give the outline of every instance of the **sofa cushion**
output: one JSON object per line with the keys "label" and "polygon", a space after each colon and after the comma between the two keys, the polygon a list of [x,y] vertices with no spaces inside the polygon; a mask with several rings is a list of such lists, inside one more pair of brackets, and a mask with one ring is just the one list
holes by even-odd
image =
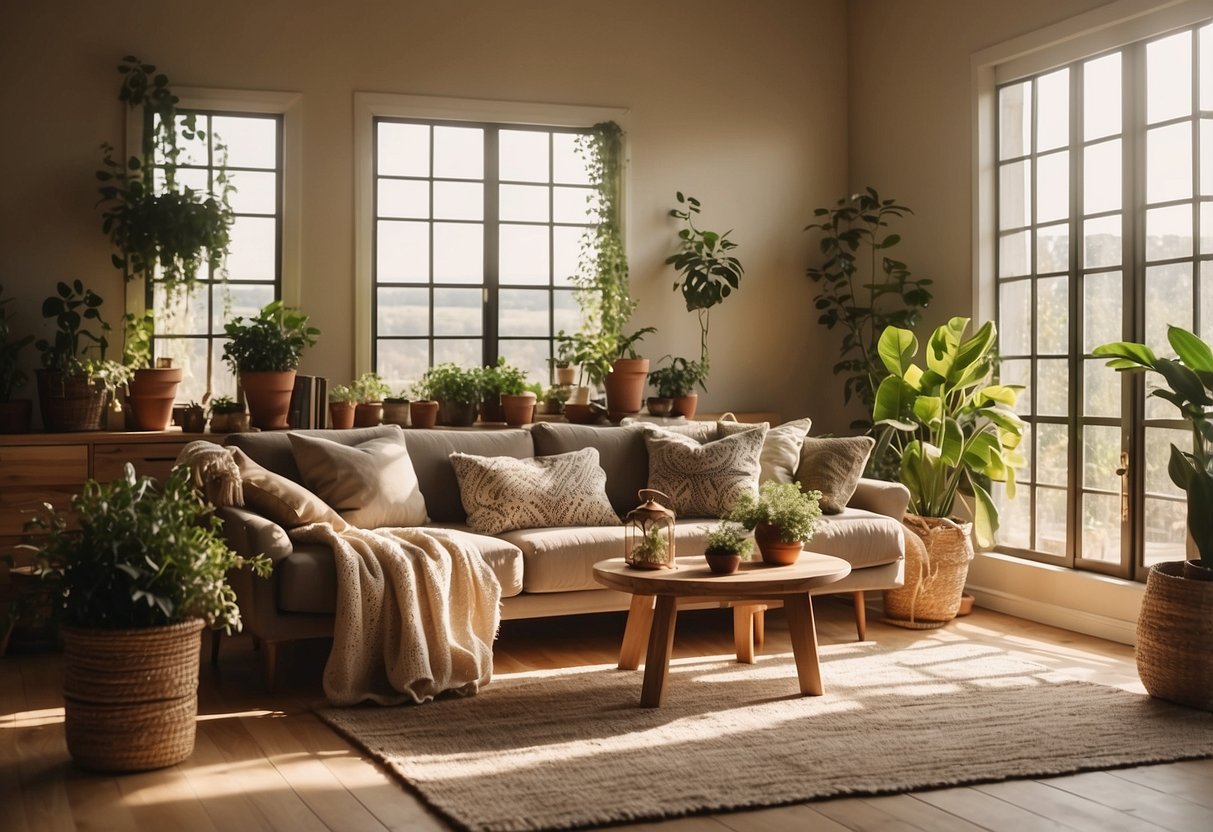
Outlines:
{"label": "sofa cushion", "polygon": [[426,504],[402,436],[398,435],[378,438],[349,447],[322,437],[291,433],[289,439],[304,484],[331,506],[350,524],[367,529],[421,525],[427,522]]}
{"label": "sofa cushion", "polygon": [[[533,593],[545,593],[599,589],[604,587],[594,579],[592,568],[597,561],[624,556],[624,526],[620,524],[611,527],[573,527],[517,530],[503,533],[501,537],[521,549],[524,564],[523,575],[523,591]],[[675,523],[675,547],[677,556],[701,554],[706,543],[706,532],[712,525],[702,520],[680,520]]]}
{"label": "sofa cushion", "polygon": [[737,434],[701,444],[689,438],[651,429],[645,432],[645,440],[649,455],[649,487],[667,494],[678,517],[717,518],[730,511],[742,495],[757,493],[761,451],[767,430],[765,426],[758,425]]}
{"label": "sofa cushion", "polygon": [[456,475],[449,458],[452,451],[488,457],[532,458],[535,454],[530,431],[521,429],[463,431],[457,430],[411,430],[403,432],[405,440],[431,520],[436,523],[463,523],[466,519]]}
{"label": "sofa cushion", "polygon": [[[277,603],[279,609],[286,612],[328,614],[335,613],[336,595],[336,572],[332,550],[323,544],[297,544],[291,554],[277,563],[274,574],[278,590]],[[427,531],[452,537],[476,549],[492,570],[502,586],[502,598],[517,595],[522,589],[523,562],[522,553],[517,547],[502,539],[475,534],[466,529],[427,527]]]}
{"label": "sofa cushion", "polygon": [[901,523],[887,516],[864,510],[846,507],[841,513],[822,517],[817,530],[810,542],[805,545],[806,550],[836,556],[847,561],[856,569],[896,562],[904,557],[904,541]]}
{"label": "sofa cushion", "polygon": [[320,430],[247,432],[229,434],[224,440],[224,445],[241,448],[252,460],[271,471],[298,482],[302,482],[288,438],[291,434],[322,437],[346,446],[353,446],[372,439],[388,436],[399,436],[403,433],[400,427],[395,425],[383,425],[374,427],[343,430]]}
{"label": "sofa cushion", "polygon": [[648,455],[644,440],[644,426],[636,424],[613,427],[604,427],[541,422],[533,425],[531,432],[537,457],[566,453],[588,447],[598,449],[599,463],[606,475],[606,493],[616,514],[624,514],[639,504],[638,491],[648,486]]}
{"label": "sofa cushion", "polygon": [[286,529],[317,522],[328,522],[339,532],[347,527],[347,522],[326,503],[302,485],[255,463],[237,446],[231,449],[232,458],[240,471],[244,505]]}
{"label": "sofa cushion", "polygon": [[[801,460],[801,450],[806,436],[811,426],[811,420],[807,417],[778,425],[769,429],[764,439],[760,462],[759,485],[768,481],[784,483],[793,482]],[[717,424],[720,437],[729,436],[753,428],[753,424],[721,421]]]}
{"label": "sofa cushion", "polygon": [[449,459],[456,473],[469,527],[482,534],[496,534],[513,529],[564,526],[595,526],[616,525],[620,522],[605,493],[606,475],[600,466],[597,448],[590,447],[568,453],[520,460],[507,457],[486,457],[453,452]]}
{"label": "sofa cushion", "polygon": [[827,514],[837,514],[847,505],[855,491],[876,441],[868,436],[850,437],[804,438],[797,478],[805,491],[818,490],[822,495],[819,501],[822,511]]}

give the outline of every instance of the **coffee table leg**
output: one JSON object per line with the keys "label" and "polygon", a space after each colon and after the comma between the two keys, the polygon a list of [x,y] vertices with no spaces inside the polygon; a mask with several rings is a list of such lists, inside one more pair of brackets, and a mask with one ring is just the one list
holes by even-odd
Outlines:
{"label": "coffee table leg", "polygon": [[806,695],[819,696],[823,694],[823,689],[818,656],[818,648],[810,596],[805,593],[785,597],[784,601],[785,613],[791,638],[801,693]]}
{"label": "coffee table leg", "polygon": [[641,706],[646,707],[660,707],[663,703],[677,615],[677,600],[675,596],[663,595],[657,596],[646,659],[641,697]]}
{"label": "coffee table leg", "polygon": [[649,638],[653,618],[654,596],[646,595],[634,595],[631,602],[620,653],[619,668],[626,670],[636,670],[639,666],[641,657]]}

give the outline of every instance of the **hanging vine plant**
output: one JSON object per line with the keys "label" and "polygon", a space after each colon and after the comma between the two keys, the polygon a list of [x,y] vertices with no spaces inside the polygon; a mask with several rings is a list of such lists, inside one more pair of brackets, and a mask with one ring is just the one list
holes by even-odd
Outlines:
{"label": "hanging vine plant", "polygon": [[203,263],[209,265],[212,275],[220,275],[230,244],[234,216],[229,199],[234,189],[225,170],[226,148],[214,142],[217,161],[208,192],[179,184],[177,175],[184,151],[178,144],[178,135],[188,141],[206,139],[206,132],[197,128],[194,114],[177,119],[178,97],[172,93],[167,76],[130,55],[117,67],[123,78],[118,98],[132,109],[142,109],[142,137],[140,153],[120,161],[112,144],[102,143],[102,166],[95,175],[100,184],[102,227],[116,250],[111,259],[128,281],[139,277],[164,285],[171,293],[193,284]]}

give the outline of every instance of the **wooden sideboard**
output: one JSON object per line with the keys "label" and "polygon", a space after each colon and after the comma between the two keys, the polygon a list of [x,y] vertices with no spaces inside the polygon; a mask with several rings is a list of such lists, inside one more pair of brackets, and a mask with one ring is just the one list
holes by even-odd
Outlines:
{"label": "wooden sideboard", "polygon": [[205,439],[222,442],[222,435],[187,433],[172,429],[162,432],[97,432],[0,435],[0,554],[12,555],[17,566],[32,562],[31,554],[14,547],[23,540],[23,527],[33,512],[46,501],[59,508],[65,508],[73,495],[78,493],[86,479],[109,480],[120,474],[126,461],[132,463],[137,473],[162,478],[168,475],[182,447],[190,441]]}

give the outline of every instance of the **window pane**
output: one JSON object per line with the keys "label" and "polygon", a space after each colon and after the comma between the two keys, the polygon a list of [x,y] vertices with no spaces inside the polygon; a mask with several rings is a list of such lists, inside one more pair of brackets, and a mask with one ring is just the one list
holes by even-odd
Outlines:
{"label": "window pane", "polygon": [[1084,166],[1083,179],[1084,183],[1083,204],[1083,214],[1093,214],[1120,209],[1122,204],[1122,142],[1118,139],[1089,146],[1084,150]]}
{"label": "window pane", "polygon": [[1068,277],[1059,277],[1038,280],[1036,306],[1037,354],[1066,354],[1069,350],[1069,306]]}
{"label": "window pane", "polygon": [[550,351],[549,341],[544,340],[503,340],[500,345],[499,354],[505,357],[506,361],[524,371],[527,383],[537,383],[545,387],[549,385],[550,372],[548,362]]}
{"label": "window pane", "polygon": [[433,223],[434,247],[434,282],[439,283],[484,283],[483,225],[475,223]]}
{"label": "window pane", "polygon": [[1069,413],[1068,391],[1069,370],[1067,361],[1061,359],[1037,360],[1038,383],[1036,412],[1041,415],[1064,417]]}
{"label": "window pane", "polygon": [[1036,232],[1037,248],[1037,264],[1036,269],[1038,274],[1061,271],[1067,271],[1069,267],[1069,225],[1064,223],[1055,225],[1039,227]]}
{"label": "window pane", "polygon": [[547,227],[512,225],[501,224],[499,232],[500,246],[499,277],[502,284],[533,284],[546,285],[550,284],[549,269],[549,232]]}
{"label": "window pane", "polygon": [[449,127],[437,127],[433,127],[433,175],[437,177],[461,179],[482,179],[484,167],[483,130],[479,128]]}
{"label": "window pane", "polygon": [[1162,354],[1170,354],[1167,338],[1167,324],[1173,324],[1188,329],[1193,326],[1192,287],[1192,263],[1177,263],[1168,265],[1148,267],[1145,274],[1146,332],[1146,342]]}
{"label": "window pane", "polygon": [[1066,552],[1066,491],[1055,489],[1038,488],[1036,494],[1036,550],[1063,557]]}
{"label": "window pane", "polygon": [[[433,295],[434,312],[433,319],[434,334],[438,336],[465,335],[481,335],[483,328],[483,319],[480,289],[435,289]],[[479,357],[472,364],[479,365]]]}
{"label": "window pane", "polygon": [[556,290],[553,294],[553,331],[558,332],[562,330],[570,333],[576,331],[580,327],[582,319],[580,310],[577,304],[575,296],[572,291]]}
{"label": "window pane", "polygon": [[555,133],[552,138],[553,168],[553,182],[578,185],[589,185],[591,181],[582,156],[577,151],[577,134]]}
{"label": "window pane", "polygon": [[545,222],[549,221],[549,188],[545,186],[500,185],[500,218],[504,221],[524,221]]}
{"label": "window pane", "polygon": [[1200,60],[1199,91],[1199,105],[1202,110],[1213,110],[1213,23],[1200,28],[1198,37]]}
{"label": "window pane", "polygon": [[999,262],[998,267],[999,277],[1010,277],[1028,274],[1030,261],[1029,247],[1030,243],[1030,234],[1026,230],[1012,234],[1000,236],[999,249]]}
{"label": "window pane", "polygon": [[433,215],[435,219],[482,220],[484,215],[484,196],[483,185],[479,183],[437,182],[433,182]]}
{"label": "window pane", "polygon": [[389,386],[395,391],[399,392],[420,379],[429,365],[428,344],[423,340],[382,340],[377,343],[376,370]]}
{"label": "window pane", "polygon": [[1116,418],[1121,417],[1121,377],[1117,372],[1106,366],[1104,359],[1089,359],[1083,362],[1084,374],[1083,397],[1084,401],[1083,412],[1085,416]]}
{"label": "window pane", "polygon": [[[1032,392],[1031,363],[1028,359],[1003,359],[999,365],[999,378],[1002,384],[1011,385],[1018,385],[1023,388],[1018,396],[1015,411],[1023,416],[1032,413]],[[1000,328],[1000,339],[1004,337]],[[1021,442],[1021,449],[1025,448]]]}
{"label": "window pane", "polygon": [[230,280],[277,280],[277,219],[241,216],[235,219],[231,231],[231,242],[225,267]]}
{"label": "window pane", "polygon": [[585,188],[555,187],[553,191],[553,221],[564,223],[577,223],[588,224],[597,222],[597,214],[595,207],[597,200],[596,193],[593,189]]}
{"label": "window pane", "polygon": [[[1168,467],[1172,444],[1184,452],[1191,452],[1193,444],[1191,431],[1163,428],[1147,427],[1145,433],[1145,487],[1148,495],[1162,495],[1182,497],[1184,493],[1172,482],[1168,473]],[[1172,413],[1178,416],[1178,411],[1173,409]]]}
{"label": "window pane", "polygon": [[1001,354],[1009,356],[1028,355],[1031,351],[1031,333],[1032,315],[1031,282],[1026,280],[1003,283],[1000,287],[998,328]]}
{"label": "window pane", "polygon": [[1185,31],[1147,44],[1146,91],[1147,121],[1151,123],[1191,114],[1192,74],[1191,33]]}
{"label": "window pane", "polygon": [[550,312],[548,291],[544,290],[514,290],[502,290],[499,294],[499,332],[502,337],[545,335],[549,333]]}
{"label": "window pane", "polygon": [[230,203],[234,212],[241,213],[274,214],[277,209],[277,174],[247,171],[229,171],[229,180],[237,189],[230,195]]}
{"label": "window pane", "polygon": [[[179,165],[196,165],[205,166],[210,163],[210,146],[207,138],[200,134],[211,130],[208,117],[204,114],[199,113],[194,115],[194,127],[196,131],[192,139],[186,138],[183,134],[190,116],[186,114],[177,115],[175,121],[178,136],[177,145],[179,152],[177,159]],[[158,160],[163,161],[163,156],[157,156]],[[155,120],[158,125],[161,121],[158,117]]]}
{"label": "window pane", "polygon": [[1213,203],[1203,203],[1200,209],[1200,254],[1206,254],[1213,253]]}
{"label": "window pane", "polygon": [[433,347],[434,357],[434,364],[453,363],[465,368],[479,366],[483,359],[483,345],[480,339],[443,339],[434,341]]}
{"label": "window pane", "polygon": [[1042,223],[1063,219],[1069,216],[1069,151],[1064,151],[1039,158],[1037,169],[1037,212],[1036,221]]}
{"label": "window pane", "polygon": [[1200,149],[1199,154],[1200,186],[1199,191],[1201,195],[1208,196],[1213,195],[1213,119],[1201,119],[1200,126]]}
{"label": "window pane", "polygon": [[[231,372],[228,366],[223,360],[223,348],[227,338],[216,338],[211,341],[211,387],[212,399],[224,396],[235,399],[237,395],[237,374]],[[189,401],[201,399],[184,399],[186,393],[179,389],[178,394],[180,401]],[[195,389],[192,385],[187,390]],[[197,366],[203,366],[199,361]]]}
{"label": "window pane", "polygon": [[502,130],[499,134],[499,174],[501,179],[516,181],[545,182],[549,181],[549,134],[545,132]]}
{"label": "window pane", "polygon": [[1092,352],[1096,346],[1113,341],[1122,340],[1123,318],[1122,276],[1120,272],[1089,274],[1084,279],[1083,317],[1084,323],[1084,339],[1083,349],[1086,354]]}
{"label": "window pane", "polygon": [[[274,285],[269,283],[257,284],[229,284],[225,285],[221,284],[213,286],[214,303],[212,309],[213,318],[212,325],[214,333],[222,333],[225,321],[240,317],[250,319],[256,316],[263,307],[274,299]],[[194,329],[195,333],[205,332],[205,325]]]}
{"label": "window pane", "polygon": [[1181,560],[1185,558],[1186,545],[1186,507],[1184,501],[1177,501],[1146,498],[1145,503],[1145,545],[1144,560],[1147,567],[1159,562]]}
{"label": "window pane", "polygon": [[187,292],[174,292],[171,304],[164,286],[158,282],[153,289],[153,308],[155,315],[155,330],[158,335],[189,334],[203,334],[208,332],[208,318],[210,314],[210,285],[205,283],[196,284]]}
{"label": "window pane", "polygon": [[571,277],[577,273],[580,249],[584,239],[588,239],[590,235],[589,229],[564,227],[554,227],[553,232],[553,266],[552,270],[555,286],[571,286]]}
{"label": "window pane", "polygon": [[227,163],[228,167],[274,169],[277,165],[277,146],[278,122],[276,118],[245,116],[216,116],[211,118],[211,128],[215,137],[227,146]]}
{"label": "window pane", "polygon": [[1041,152],[1066,145],[1068,141],[1069,129],[1069,68],[1038,77],[1037,83],[1037,151]]}
{"label": "window pane", "polygon": [[1193,213],[1189,205],[1178,205],[1166,208],[1151,209],[1146,212],[1146,260],[1151,261],[1191,256],[1193,249],[1193,235],[1192,231]]}
{"label": "window pane", "polygon": [[1005,229],[1023,227],[1031,223],[1030,212],[1031,178],[1032,167],[1030,159],[1002,166],[1000,170],[1000,228]]}
{"label": "window pane", "polygon": [[1201,316],[1200,337],[1208,342],[1213,342],[1213,261],[1203,261],[1201,265],[1200,277],[1201,285]]}
{"label": "window pane", "polygon": [[378,200],[377,215],[381,217],[408,218],[428,218],[430,214],[429,181],[414,180],[378,179],[377,196]]}
{"label": "window pane", "polygon": [[1121,54],[1118,52],[1084,63],[1084,139],[1089,140],[1120,133],[1121,127],[1122,94],[1121,83]]}
{"label": "window pane", "polygon": [[[1121,428],[1114,426],[1098,426],[1088,425],[1083,428],[1083,488],[1119,492],[1121,479],[1115,472],[1119,466],[1121,447]],[[1114,371],[1107,370],[1109,375],[1115,375]]]}
{"label": "window pane", "polygon": [[1180,123],[1147,131],[1147,201],[1153,203],[1190,198],[1193,192],[1192,183],[1192,163],[1191,128],[1189,124]]}
{"label": "window pane", "polygon": [[1030,547],[1030,513],[1031,503],[1028,489],[1020,488],[1015,499],[1007,499],[1005,487],[1002,483],[994,482],[992,495],[999,510],[999,527],[996,533],[996,540],[998,545],[1026,549]]}
{"label": "window pane", "polygon": [[382,121],[378,125],[378,171],[379,175],[426,177],[430,175],[430,130],[429,125],[405,124]]}
{"label": "window pane", "polygon": [[421,222],[378,221],[377,226],[376,276],[379,282],[426,282],[429,278],[429,224]]}
{"label": "window pane", "polygon": [[1027,154],[1030,149],[1031,81],[1024,82],[1004,87],[999,91],[999,159],[1013,158]]}
{"label": "window pane", "polygon": [[[157,338],[155,346],[156,356],[172,358],[173,367],[183,369],[183,378],[176,395],[177,402],[201,401],[207,392],[207,382],[208,376],[207,359],[209,346],[207,338]],[[233,379],[229,382],[233,391],[235,386],[233,375],[227,365],[216,362],[215,369],[216,380],[225,379]]]}
{"label": "window pane", "polygon": [[1120,495],[1083,494],[1082,499],[1083,522],[1082,527],[1081,555],[1083,559],[1107,563],[1119,563],[1121,555],[1121,523],[1120,518],[1121,500]]}
{"label": "window pane", "polygon": [[1096,219],[1086,220],[1084,224],[1084,267],[1091,268],[1121,265],[1122,253],[1122,220],[1119,214]]}
{"label": "window pane", "polygon": [[429,291],[424,288],[380,288],[377,293],[377,331],[380,336],[424,336],[429,334]]}

